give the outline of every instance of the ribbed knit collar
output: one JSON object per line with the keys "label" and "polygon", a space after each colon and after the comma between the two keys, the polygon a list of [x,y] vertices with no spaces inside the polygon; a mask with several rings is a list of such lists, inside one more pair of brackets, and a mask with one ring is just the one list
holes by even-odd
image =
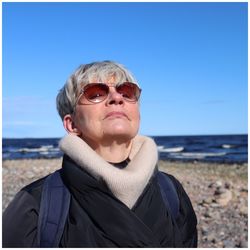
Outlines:
{"label": "ribbed knit collar", "polygon": [[105,181],[109,188],[116,197],[131,209],[143,191],[151,177],[155,169],[158,158],[157,148],[154,141],[151,138],[137,135],[133,140],[132,148],[129,157],[131,161],[129,163],[126,168],[120,169],[107,162],[100,156],[81,139],[77,135],[69,134],[62,138],[59,144],[60,149],[81,167],[97,179],[102,179]]}

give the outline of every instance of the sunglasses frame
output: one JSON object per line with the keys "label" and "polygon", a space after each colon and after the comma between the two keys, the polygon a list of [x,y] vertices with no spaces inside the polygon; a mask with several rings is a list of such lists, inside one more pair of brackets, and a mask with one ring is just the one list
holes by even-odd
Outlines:
{"label": "sunglasses frame", "polygon": [[[108,98],[110,92],[109,89],[110,87],[114,87],[116,89],[120,86],[124,84],[129,84],[135,86],[138,90],[138,92],[135,100],[130,100],[124,97],[122,98],[126,101],[130,103],[135,103],[139,100],[140,96],[142,90],[138,87],[138,85],[132,82],[124,82],[120,84],[115,85],[111,85],[104,83],[101,82],[97,83],[90,83],[83,87],[80,91],[80,93],[78,97],[77,98],[75,107],[77,105],[82,96],[89,87],[96,85],[103,85],[108,87],[108,92],[104,99],[98,102],[92,101],[85,96],[86,100],[92,104],[96,104],[100,103],[104,101]],[[121,94],[118,92],[117,92],[117,93]]]}

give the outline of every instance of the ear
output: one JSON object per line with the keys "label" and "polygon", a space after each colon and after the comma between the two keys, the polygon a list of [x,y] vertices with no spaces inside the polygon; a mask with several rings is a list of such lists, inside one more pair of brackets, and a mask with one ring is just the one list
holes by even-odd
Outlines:
{"label": "ear", "polygon": [[63,123],[65,130],[69,133],[70,133],[80,136],[81,134],[81,133],[75,125],[73,120],[72,115],[68,114],[64,116]]}

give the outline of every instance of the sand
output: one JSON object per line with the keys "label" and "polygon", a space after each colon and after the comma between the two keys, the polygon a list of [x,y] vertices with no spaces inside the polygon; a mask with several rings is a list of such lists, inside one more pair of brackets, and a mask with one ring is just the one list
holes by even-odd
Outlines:
{"label": "sand", "polygon": [[[198,234],[199,236],[198,247],[247,247],[247,237],[248,231],[247,227],[248,217],[247,199],[248,195],[248,191],[247,164],[237,165],[239,164],[213,164],[196,162],[192,163],[175,162],[159,161],[159,169],[175,176],[183,185],[191,200],[198,219]],[[2,185],[3,211],[17,192],[24,186],[60,168],[62,160],[61,159],[9,160],[3,161],[2,177],[3,181]]]}

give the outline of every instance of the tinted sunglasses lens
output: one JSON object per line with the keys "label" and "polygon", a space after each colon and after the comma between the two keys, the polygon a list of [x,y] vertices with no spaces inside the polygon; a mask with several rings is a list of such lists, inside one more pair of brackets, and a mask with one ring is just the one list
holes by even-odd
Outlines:
{"label": "tinted sunglasses lens", "polygon": [[134,102],[138,100],[139,99],[141,90],[139,88],[136,84],[130,83],[123,83],[117,87],[117,92],[121,94],[125,100],[126,99],[128,101]]}
{"label": "tinted sunglasses lens", "polygon": [[97,103],[103,101],[107,96],[109,92],[109,87],[107,85],[103,84],[89,84],[84,90],[84,97],[91,102]]}

